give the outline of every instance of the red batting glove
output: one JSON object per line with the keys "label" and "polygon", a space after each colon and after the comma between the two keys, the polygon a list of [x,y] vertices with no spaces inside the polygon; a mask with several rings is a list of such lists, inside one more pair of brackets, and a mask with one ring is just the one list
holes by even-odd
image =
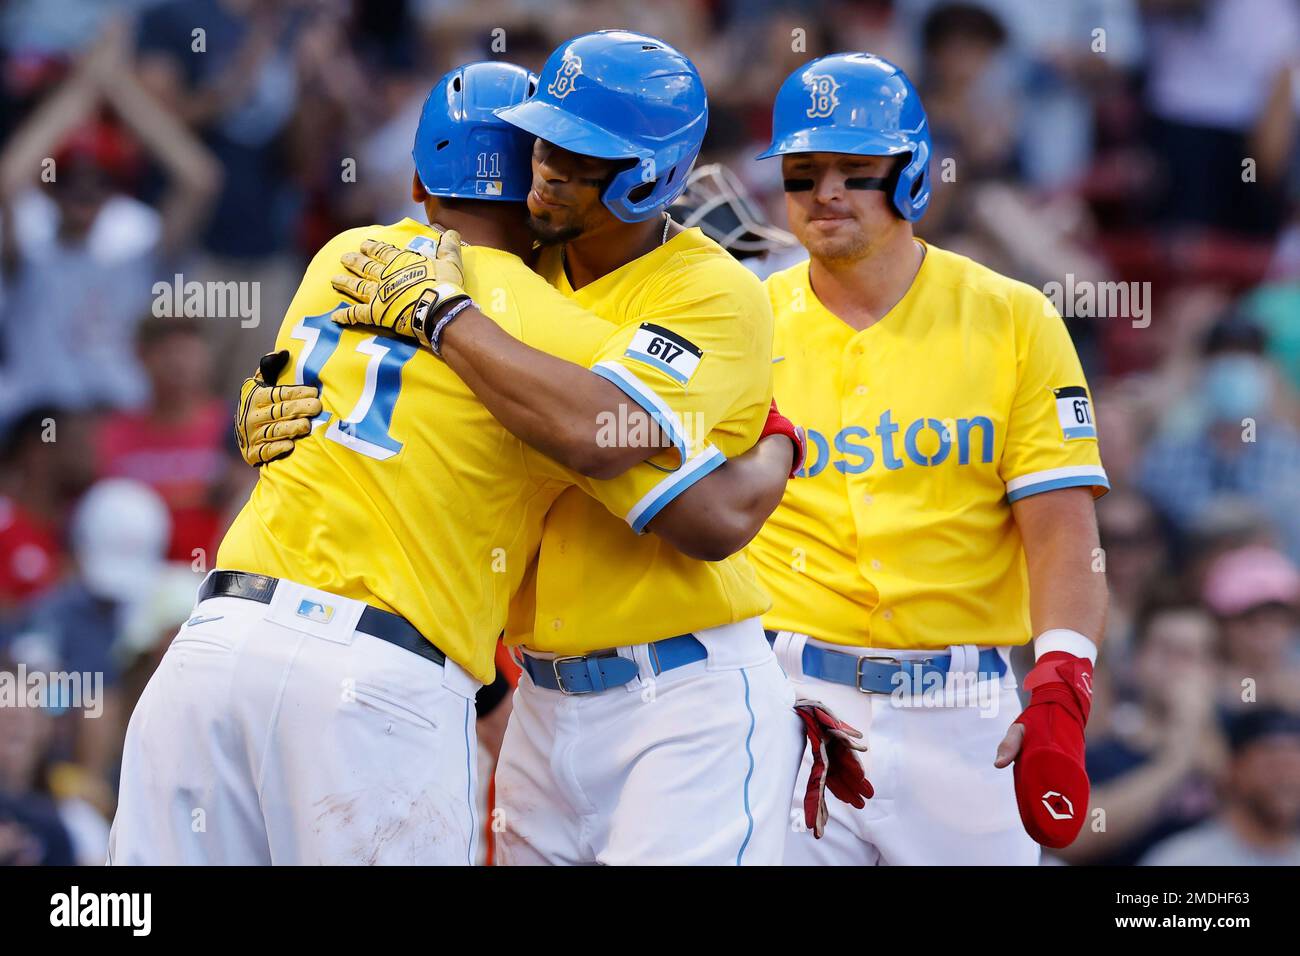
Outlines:
{"label": "red batting glove", "polygon": [[1024,727],[1024,736],[1013,768],[1015,789],[1021,820],[1028,834],[1039,844],[1053,849],[1070,845],[1080,832],[1089,803],[1090,785],[1084,762],[1085,741],[1084,732],[1091,706],[1093,666],[1090,661],[1059,650],[1043,655],[1025,678],[1024,687],[1032,693],[1029,704],[1016,722]]}
{"label": "red batting glove", "polygon": [[820,701],[800,699],[795,702],[795,710],[803,722],[806,736],[812,752],[812,767],[804,799],[805,823],[818,840],[823,835],[828,816],[825,794],[827,788],[841,801],[859,809],[865,807],[865,800],[874,796],[874,789],[866,777],[856,751],[865,751],[867,746],[860,731],[837,718]]}
{"label": "red batting glove", "polygon": [[794,478],[802,467],[806,457],[807,447],[807,442],[804,430],[801,426],[796,426],[787,418],[779,412],[774,398],[759,440],[772,435],[779,434],[787,436],[795,446],[794,460],[789,477]]}

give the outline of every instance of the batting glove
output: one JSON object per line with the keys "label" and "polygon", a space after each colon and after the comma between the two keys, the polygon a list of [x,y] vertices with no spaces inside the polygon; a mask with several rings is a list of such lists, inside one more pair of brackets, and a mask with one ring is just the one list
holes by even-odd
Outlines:
{"label": "batting glove", "polygon": [[794,445],[794,457],[789,477],[794,478],[801,469],[806,458],[807,442],[804,430],[801,426],[796,426],[787,418],[779,412],[774,398],[759,440],[775,434],[786,435]]}
{"label": "batting glove", "polygon": [[865,808],[865,800],[874,796],[874,789],[866,777],[857,753],[868,749],[861,732],[835,717],[822,702],[800,698],[795,704],[795,710],[803,722],[807,741],[811,749],[812,766],[804,799],[804,822],[818,840],[822,837],[828,817],[825,792],[829,788],[833,796],[857,809]]}
{"label": "batting glove", "polygon": [[257,374],[244,380],[235,417],[234,428],[241,455],[248,464],[256,467],[291,454],[295,441],[312,433],[311,419],[322,412],[318,389],[305,385],[280,386],[275,384],[289,359],[290,353],[284,350],[262,356]]}
{"label": "batting glove", "polygon": [[1091,661],[1059,650],[1044,654],[1025,678],[1023,686],[1031,695],[1029,704],[1016,722],[1023,726],[1024,734],[1014,766],[1015,792],[1022,822],[1028,834],[1039,844],[1053,849],[1070,845],[1081,830],[1089,802],[1090,784],[1085,767],[1085,728],[1091,709],[1093,666]]}
{"label": "batting glove", "polygon": [[416,340],[420,345],[435,351],[437,320],[453,303],[470,300],[466,292],[459,234],[453,229],[440,235],[436,256],[432,258],[376,240],[365,240],[359,252],[345,252],[340,261],[349,273],[334,276],[331,283],[336,290],[355,300],[358,304],[339,308],[330,316],[337,324],[370,326],[387,329],[399,336]]}

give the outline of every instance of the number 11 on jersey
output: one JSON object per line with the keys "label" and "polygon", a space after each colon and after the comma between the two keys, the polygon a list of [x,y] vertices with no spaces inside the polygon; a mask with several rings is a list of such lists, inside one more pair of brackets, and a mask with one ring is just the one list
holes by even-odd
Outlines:
{"label": "number 11 on jersey", "polygon": [[[358,340],[354,351],[370,357],[365,370],[362,392],[351,410],[343,419],[333,420],[329,412],[323,411],[313,422],[313,428],[328,423],[324,437],[375,460],[385,460],[397,454],[403,446],[389,434],[393,413],[400,389],[402,369],[418,350],[414,344],[371,335]],[[322,369],[340,345],[342,328],[330,319],[330,313],[303,318],[292,330],[291,337],[306,343],[297,363],[296,381],[326,391],[321,376]]]}

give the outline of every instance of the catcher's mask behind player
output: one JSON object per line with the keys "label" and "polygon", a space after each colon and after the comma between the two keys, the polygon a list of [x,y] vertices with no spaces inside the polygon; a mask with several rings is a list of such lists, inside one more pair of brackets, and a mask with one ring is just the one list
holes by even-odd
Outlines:
{"label": "catcher's mask behind player", "polygon": [[686,189],[669,210],[673,218],[687,228],[698,227],[708,236],[740,260],[793,247],[798,243],[792,234],[768,223],[733,172],[721,164],[709,164],[695,169],[688,179]]}

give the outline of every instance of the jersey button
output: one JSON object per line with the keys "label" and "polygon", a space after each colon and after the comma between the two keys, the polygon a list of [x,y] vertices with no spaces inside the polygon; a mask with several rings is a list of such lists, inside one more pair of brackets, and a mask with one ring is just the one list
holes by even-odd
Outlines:
{"label": "jersey button", "polygon": [[885,610],[882,615],[883,619],[887,620],[891,620],[893,616],[892,610]]}
{"label": "jersey button", "polygon": [[858,396],[864,396],[867,392],[867,387],[863,385],[857,385],[854,390],[854,394]]}
{"label": "jersey button", "polygon": [[552,628],[557,631],[561,629],[563,625],[562,619],[554,619],[552,622]]}
{"label": "jersey button", "polygon": [[882,567],[881,562],[877,559],[873,559],[871,562],[871,566],[874,570],[878,570]]}
{"label": "jersey button", "polygon": [[861,497],[864,504],[868,505],[872,504],[874,500],[872,494],[865,494]]}

